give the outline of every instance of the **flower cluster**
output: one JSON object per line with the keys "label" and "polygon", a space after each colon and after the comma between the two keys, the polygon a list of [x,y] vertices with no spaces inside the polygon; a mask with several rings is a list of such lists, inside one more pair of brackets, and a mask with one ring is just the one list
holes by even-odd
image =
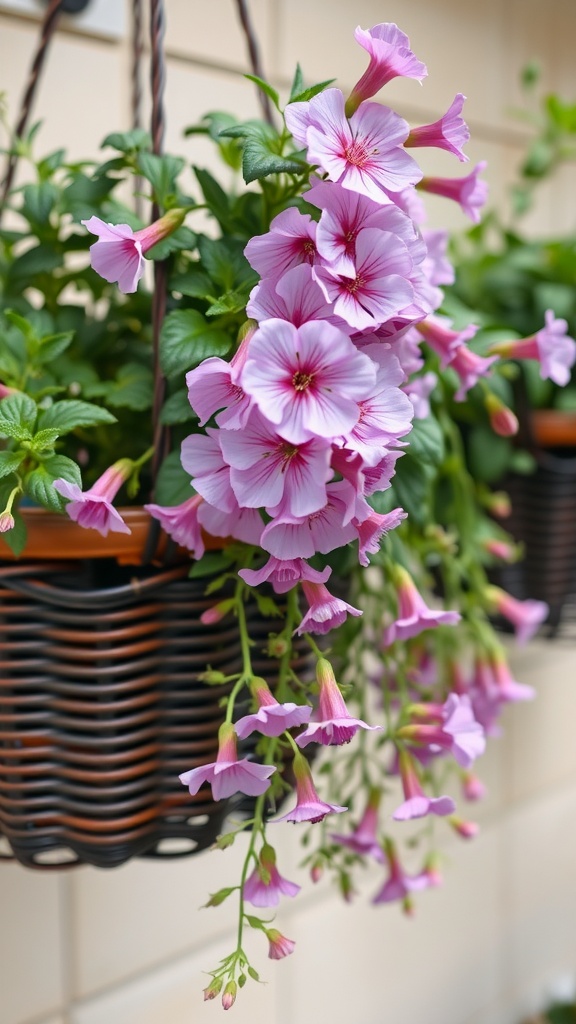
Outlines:
{"label": "flower cluster", "polygon": [[[99,239],[90,246],[93,271],[132,297],[149,258],[170,259],[172,301],[161,335],[160,363],[169,385],[161,422],[173,428],[177,447],[165,460],[149,514],[208,577],[215,601],[203,621],[235,615],[242,645],[242,671],[228,676],[207,671],[203,678],[229,687],[215,762],[193,766],[179,777],[192,795],[209,786],[215,801],[245,795],[249,816],[217,840],[222,849],[251,828],[240,883],[211,895],[209,907],[238,895],[238,946],[213,972],[204,995],[229,1009],[248,977],[259,980],[242,945],[246,926],[264,933],[272,960],[291,955],[295,943],[245,907],[271,909],[301,888],[281,875],[273,842],[278,822],[317,824],[350,810],[356,826],[336,832],[321,826],[306,861],[313,882],[333,871],[345,900],[353,898],[353,869],[371,862],[386,871],[372,902],[398,901],[411,913],[414,893],[440,883],[435,835],[426,827],[406,857],[419,858],[415,874],[399,847],[403,821],[439,817],[465,839],[474,835],[477,826],[457,812],[458,786],[463,800],[478,800],[484,788],[472,770],[508,703],[531,699],[532,690],[514,679],[490,617],[509,618],[521,643],[530,639],[548,614],[543,602],[519,602],[488,580],[486,569],[516,556],[514,544],[494,517],[498,500],[477,487],[466,466],[460,430],[450,411],[474,392],[493,431],[509,436],[517,426],[495,383],[506,359],[537,359],[543,375],[563,384],[576,357],[576,345],[551,310],[539,334],[521,341],[484,346],[475,325],[452,323],[443,308],[443,287],[454,281],[445,232],[427,228],[421,194],[429,192],[454,200],[475,223],[486,197],[482,162],[465,178],[426,177],[411,151],[435,146],[466,162],[463,148],[469,137],[459,93],[439,121],[415,128],[373,96],[396,75],[422,81],[427,71],[396,24],[380,24],[355,36],[369,56],[369,67],[347,97],[330,85],[305,89],[298,73],[285,110],[270,86],[283,126],[225,123],[218,144],[237,144],[246,180],[261,182],[262,202],[252,192],[242,209],[222,201],[212,179],[198,175],[208,208],[222,229],[222,239],[187,234],[183,219],[195,206],[171,181],[162,216],[146,229],[91,216],[81,222]],[[65,456],[45,449],[62,434],[114,419],[95,402],[45,400],[62,385],[48,381],[48,393],[24,395],[25,376],[2,371],[0,435],[10,439],[0,462],[7,485],[0,532],[11,534],[21,494],[39,501],[34,475],[40,462],[52,504],[79,525],[106,533],[130,530],[112,503],[124,484],[134,491],[154,449],[138,450],[138,432],[128,431],[137,449],[91,476],[82,490],[78,464],[94,465],[80,438]],[[262,679],[253,668],[247,603],[253,602],[280,627],[269,635],[268,652],[278,660],[277,679]],[[179,475],[178,499],[165,483],[166,469]],[[323,750],[321,784],[313,779],[314,753]],[[85,374],[87,396],[103,395],[100,383]],[[238,241],[248,211],[257,210],[247,236]],[[217,539],[222,553],[206,557],[208,537]],[[282,802],[293,789],[296,803],[282,813]]]}

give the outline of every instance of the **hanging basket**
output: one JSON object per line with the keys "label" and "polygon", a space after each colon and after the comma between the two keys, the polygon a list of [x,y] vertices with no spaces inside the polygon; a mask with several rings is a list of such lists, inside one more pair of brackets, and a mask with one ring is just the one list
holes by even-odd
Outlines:
{"label": "hanging basket", "polygon": [[[206,786],[193,798],[177,778],[182,772],[217,759],[218,731],[224,715],[220,702],[228,686],[209,686],[198,677],[209,666],[228,675],[242,671],[240,636],[235,618],[205,626],[199,617],[215,600],[205,596],[206,580],[190,580],[188,563],[168,568],[118,563],[135,560],[146,533],[137,529],[135,536],[111,535],[102,544],[101,558],[93,557],[94,534],[79,527],[66,534],[73,559],[63,560],[57,549],[61,518],[38,511],[35,515],[47,558],[0,559],[0,834],[8,842],[9,854],[28,867],[55,867],[83,863],[110,868],[136,856],[175,856],[202,850],[214,842],[232,805],[230,801],[214,802]],[[264,652],[272,624],[248,603],[248,625],[255,643],[253,671],[272,680],[278,663]],[[88,556],[83,558],[73,549],[77,530],[86,541]],[[149,520],[143,510],[129,510],[134,522],[149,528]]]}
{"label": "hanging basket", "polygon": [[205,790],[192,799],[179,783],[178,773],[216,758],[218,728],[224,715],[219,702],[226,688],[205,686],[197,677],[209,665],[229,674],[239,670],[240,642],[235,622],[204,626],[199,616],[214,601],[204,596],[206,581],[189,580],[187,564],[166,568],[121,565],[110,555],[135,561],[134,537],[120,537],[121,552],[106,550],[118,542],[113,536],[103,542],[103,558],[93,558],[94,535],[82,529],[89,555],[82,559],[71,549],[77,560],[55,561],[60,519],[45,515],[44,548],[50,557],[0,562],[0,827],[15,857],[29,867],[83,862],[113,867],[135,855],[175,852],[191,851],[209,846],[221,828],[227,805],[214,803]]}

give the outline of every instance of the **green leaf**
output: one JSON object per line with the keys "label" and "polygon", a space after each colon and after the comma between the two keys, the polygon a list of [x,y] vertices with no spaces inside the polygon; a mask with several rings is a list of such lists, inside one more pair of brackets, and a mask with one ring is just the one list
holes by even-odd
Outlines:
{"label": "green leaf", "polygon": [[18,280],[30,278],[42,273],[50,273],[63,265],[63,255],[51,245],[42,243],[29,249],[20,256],[15,259],[10,268],[10,276]]}
{"label": "green leaf", "polygon": [[242,167],[243,176],[246,183],[261,179],[270,175],[283,173],[296,174],[302,174],[305,166],[303,163],[280,155],[275,151],[274,146],[278,144],[277,137],[271,138],[268,133],[260,132],[254,132],[247,136],[244,145]]}
{"label": "green leaf", "polygon": [[233,291],[242,284],[252,286],[258,281],[258,276],[250,266],[243,253],[244,243],[231,238],[224,238],[216,240],[201,235],[198,239],[198,248],[203,269],[220,288],[221,292]]}
{"label": "green leaf", "polygon": [[236,313],[245,310],[248,301],[250,289],[243,288],[227,292],[210,305],[206,312],[206,316],[212,316],[230,313]]}
{"label": "green leaf", "polygon": [[153,374],[151,369],[138,363],[132,362],[126,364],[119,369],[116,379],[112,385],[106,388],[105,397],[108,404],[114,407],[123,407],[137,411],[141,411],[151,408],[153,399]]}
{"label": "green leaf", "polygon": [[230,555],[223,551],[219,552],[206,552],[201,559],[193,563],[192,567],[189,574],[190,578],[203,578],[219,573],[228,568],[233,564],[234,559]]}
{"label": "green leaf", "polygon": [[183,469],[180,460],[180,455],[178,451],[173,451],[166,458],[161,465],[156,482],[154,494],[154,501],[158,504],[171,507],[179,504],[191,497],[194,493],[191,486],[191,478]]}
{"label": "green leaf", "polygon": [[58,435],[63,435],[79,427],[89,427],[107,423],[112,423],[117,420],[109,411],[91,403],[75,399],[54,402],[47,410],[41,412],[38,423],[41,429],[55,428]]}
{"label": "green leaf", "polygon": [[414,419],[412,431],[405,437],[409,444],[410,454],[423,464],[435,466],[439,465],[443,460],[445,448],[443,433],[437,420],[431,415],[424,419]]}
{"label": "green leaf", "polygon": [[397,470],[393,480],[391,490],[394,496],[394,503],[401,506],[415,522],[422,524],[426,522],[429,502],[429,479],[423,466],[407,454],[397,463]]}
{"label": "green leaf", "polygon": [[25,457],[25,453],[21,451],[8,451],[4,450],[0,452],[0,478],[3,478],[11,473],[16,471]]}
{"label": "green leaf", "polygon": [[207,207],[220,224],[224,227],[229,223],[230,211],[230,205],[229,198],[227,194],[216,180],[208,171],[194,166],[193,169],[201,189]]}
{"label": "green leaf", "polygon": [[34,225],[44,226],[49,223],[50,215],[58,198],[59,192],[55,185],[48,181],[26,185],[23,190],[24,204],[21,210],[22,214]]}
{"label": "green leaf", "polygon": [[138,156],[138,166],[141,173],[151,184],[155,200],[162,207],[169,205],[169,200],[177,195],[176,179],[186,163],[183,158],[167,155],[160,156],[149,152],[141,151]]}
{"label": "green leaf", "polygon": [[41,453],[48,449],[53,449],[55,441],[56,441],[59,435],[59,430],[52,428],[37,431],[34,435],[30,447],[31,451]]}
{"label": "green leaf", "polygon": [[74,331],[68,331],[46,336],[40,339],[39,344],[39,350],[37,356],[39,362],[43,364],[50,362],[62,354],[70,345],[74,337]]}
{"label": "green leaf", "polygon": [[20,438],[29,437],[36,421],[37,411],[36,403],[28,396],[21,393],[15,393],[4,398],[0,403],[0,436]]}
{"label": "green leaf", "polygon": [[50,178],[54,172],[62,166],[65,160],[66,154],[65,149],[61,148],[52,152],[38,162],[37,169],[40,179],[44,181]]}
{"label": "green leaf", "polygon": [[172,395],[165,401],[160,414],[160,422],[164,425],[172,425],[198,419],[189,402],[186,390],[180,389]]}
{"label": "green leaf", "polygon": [[78,172],[72,181],[62,192],[62,201],[67,212],[71,213],[75,220],[89,219],[100,208],[102,203],[110,194],[114,187],[118,184],[117,179],[104,175],[94,178],[90,178],[82,172]]}
{"label": "green leaf", "polygon": [[304,88],[304,81],[300,64],[297,64],[290,92],[289,103],[294,102],[297,96],[303,92]]}
{"label": "green leaf", "polygon": [[55,479],[62,478],[81,487],[81,476],[79,468],[71,459],[61,455],[54,455],[29,472],[24,479],[24,488],[26,495],[38,504],[51,511],[63,511],[67,501],[55,491],[53,485]]}
{"label": "green leaf", "polygon": [[304,102],[308,101],[325,89],[334,83],[335,79],[329,79],[316,84],[301,91],[295,95],[290,97],[290,102]]}
{"label": "green leaf", "polygon": [[101,148],[111,147],[121,152],[126,154],[145,149],[151,149],[152,145],[152,141],[149,133],[145,130],[141,128],[136,128],[125,132],[115,132],[107,135],[101,144]]}
{"label": "green leaf", "polygon": [[215,288],[209,276],[201,270],[193,269],[189,269],[186,273],[173,276],[170,280],[170,289],[175,292],[179,292],[183,295],[195,298],[206,299],[211,302],[214,301],[214,297]]}
{"label": "green leaf", "polygon": [[38,340],[36,331],[32,323],[27,319],[11,309],[7,309],[3,312],[5,317],[12,326],[16,327],[29,342],[37,342]]}
{"label": "green leaf", "polygon": [[255,75],[249,74],[245,74],[244,77],[253,82],[270,98],[277,110],[280,111],[279,100],[279,93],[271,85],[262,79]]}
{"label": "green leaf", "polygon": [[163,322],[160,338],[160,359],[163,372],[167,377],[183,374],[210,356],[224,356],[231,347],[231,339],[225,332],[207,323],[202,314],[195,310],[176,310],[169,314]]}

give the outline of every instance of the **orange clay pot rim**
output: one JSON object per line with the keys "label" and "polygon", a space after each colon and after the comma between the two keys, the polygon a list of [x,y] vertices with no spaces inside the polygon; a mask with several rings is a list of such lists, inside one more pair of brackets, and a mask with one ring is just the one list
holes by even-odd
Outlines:
{"label": "orange clay pot rim", "polygon": [[556,409],[541,409],[532,411],[532,423],[535,440],[542,446],[555,447],[576,447],[576,412]]}
{"label": "orange clay pot rim", "polygon": [[[27,544],[18,559],[63,560],[93,558],[115,558],[122,564],[141,564],[152,521],[150,514],[143,507],[125,507],[117,510],[131,530],[130,534],[111,532],[104,538],[97,530],[83,528],[64,515],[39,508],[22,508],[21,513],[28,530]],[[0,536],[0,560],[15,560],[15,556]]]}

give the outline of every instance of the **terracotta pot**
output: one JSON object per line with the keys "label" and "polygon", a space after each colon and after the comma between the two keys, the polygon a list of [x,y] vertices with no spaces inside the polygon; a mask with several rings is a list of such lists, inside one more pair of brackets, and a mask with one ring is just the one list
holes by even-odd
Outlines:
{"label": "terracotta pot", "polygon": [[538,445],[543,448],[572,447],[576,450],[576,412],[570,412],[562,410],[547,409],[534,410],[531,417],[533,434]]}
{"label": "terracotta pot", "polygon": [[[21,510],[28,532],[27,544],[21,558],[56,561],[91,558],[115,558],[120,564],[131,565],[141,564],[152,523],[149,513],[140,507],[118,508],[120,514],[131,530],[130,534],[110,533],[104,538],[95,530],[86,529],[73,522],[65,515],[54,513],[38,508],[26,508]],[[14,560],[15,556],[0,535],[0,560]]]}

